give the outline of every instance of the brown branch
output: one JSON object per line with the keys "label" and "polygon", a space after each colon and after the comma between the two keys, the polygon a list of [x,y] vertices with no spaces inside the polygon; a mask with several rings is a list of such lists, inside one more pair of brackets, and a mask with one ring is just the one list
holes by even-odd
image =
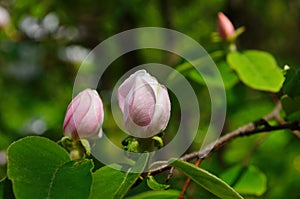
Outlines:
{"label": "brown branch", "polygon": [[[277,103],[275,107],[271,112],[261,119],[242,126],[235,130],[226,134],[221,137],[216,141],[208,145],[203,149],[199,151],[193,152],[185,155],[179,159],[184,161],[188,161],[194,159],[194,158],[205,159],[210,153],[215,151],[223,146],[227,144],[234,139],[238,137],[254,135],[255,134],[265,132],[269,132],[286,129],[294,131],[296,130],[300,130],[300,126],[299,122],[285,123],[273,126],[269,125],[268,121],[277,120],[280,113],[281,108],[281,104]],[[170,165],[163,165],[151,171],[152,175],[157,174],[169,169],[170,169]]]}

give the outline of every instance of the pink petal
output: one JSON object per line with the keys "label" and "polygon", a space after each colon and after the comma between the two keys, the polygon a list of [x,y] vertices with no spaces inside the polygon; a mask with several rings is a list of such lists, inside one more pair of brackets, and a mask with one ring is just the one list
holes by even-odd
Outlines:
{"label": "pink petal", "polygon": [[170,112],[171,108],[170,101],[167,89],[164,86],[160,85],[159,84],[157,91],[157,95],[155,108],[155,112],[152,118],[152,121],[150,125],[149,126],[149,132],[153,132],[155,133],[163,131],[166,127],[168,123],[170,116]]}
{"label": "pink petal", "polygon": [[70,136],[77,134],[83,138],[92,137],[96,135],[94,134],[99,134],[101,129],[104,117],[103,105],[101,99],[96,91],[90,89],[86,89],[79,93],[72,101],[68,107],[64,122],[64,126],[63,127],[65,135]]}
{"label": "pink petal", "polygon": [[[129,107],[129,113],[130,117],[134,122],[135,123],[140,126],[146,126],[150,124],[152,116],[154,112],[155,100],[155,96],[153,92],[151,87],[147,84],[145,84],[141,86],[135,86],[135,90],[132,95],[130,100]],[[138,80],[137,85],[139,82]]]}

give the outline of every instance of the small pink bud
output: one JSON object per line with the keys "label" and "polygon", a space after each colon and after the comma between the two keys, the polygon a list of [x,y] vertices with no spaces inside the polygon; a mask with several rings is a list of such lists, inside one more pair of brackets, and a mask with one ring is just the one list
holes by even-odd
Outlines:
{"label": "small pink bud", "polygon": [[170,116],[170,110],[171,108],[169,96],[166,87],[158,83],[156,79],[144,70],[139,70],[133,74],[122,83],[118,90],[118,95],[119,105],[121,110],[123,114],[124,124],[125,128],[131,135],[144,138],[153,136],[158,133],[164,130],[168,123]]}
{"label": "small pink bud", "polygon": [[221,12],[219,12],[218,15],[218,30],[219,34],[222,39],[227,40],[235,35],[235,29],[233,25],[229,19]]}
{"label": "small pink bud", "polygon": [[94,138],[102,136],[102,125],[104,117],[104,114],[102,101],[98,94],[96,90],[86,89],[81,92],[72,100],[67,109],[66,115],[64,121],[63,128],[65,136],[71,136],[74,138]]}

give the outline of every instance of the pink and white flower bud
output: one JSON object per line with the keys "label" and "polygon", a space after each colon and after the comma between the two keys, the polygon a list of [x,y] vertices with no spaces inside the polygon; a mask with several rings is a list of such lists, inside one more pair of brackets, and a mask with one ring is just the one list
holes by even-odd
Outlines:
{"label": "pink and white flower bud", "polygon": [[70,136],[74,138],[96,138],[102,136],[102,127],[104,116],[103,103],[96,90],[86,89],[81,92],[72,100],[67,109],[66,115],[64,121],[63,128],[65,136]]}
{"label": "pink and white flower bud", "polygon": [[235,35],[235,29],[231,21],[221,12],[219,12],[218,15],[218,21],[217,26],[218,24],[218,30],[219,34],[222,39],[227,40]]}
{"label": "pink and white flower bud", "polygon": [[122,83],[118,90],[118,95],[119,105],[121,110],[123,114],[124,124],[125,129],[132,135],[136,137],[145,138],[153,136],[162,131],[165,130],[169,120],[171,107],[168,92],[165,86],[159,84],[156,78],[152,76],[144,70],[139,70],[133,74]]}

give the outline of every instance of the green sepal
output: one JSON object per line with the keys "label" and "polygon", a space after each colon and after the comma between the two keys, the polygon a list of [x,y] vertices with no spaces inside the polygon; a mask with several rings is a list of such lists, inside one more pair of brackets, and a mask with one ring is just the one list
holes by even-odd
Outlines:
{"label": "green sepal", "polygon": [[68,151],[70,156],[72,160],[79,159],[83,158],[87,156],[90,156],[91,152],[90,144],[89,144],[88,140],[84,139],[72,139],[72,137],[64,136],[58,143],[62,146]]}
{"label": "green sepal", "polygon": [[122,142],[123,148],[123,149],[129,152],[138,152],[139,143],[137,139],[131,136],[126,137]]}
{"label": "green sepal", "polygon": [[80,143],[82,148],[83,148],[86,155],[89,156],[91,155],[91,148],[88,140],[84,139],[80,139],[79,142]]}

